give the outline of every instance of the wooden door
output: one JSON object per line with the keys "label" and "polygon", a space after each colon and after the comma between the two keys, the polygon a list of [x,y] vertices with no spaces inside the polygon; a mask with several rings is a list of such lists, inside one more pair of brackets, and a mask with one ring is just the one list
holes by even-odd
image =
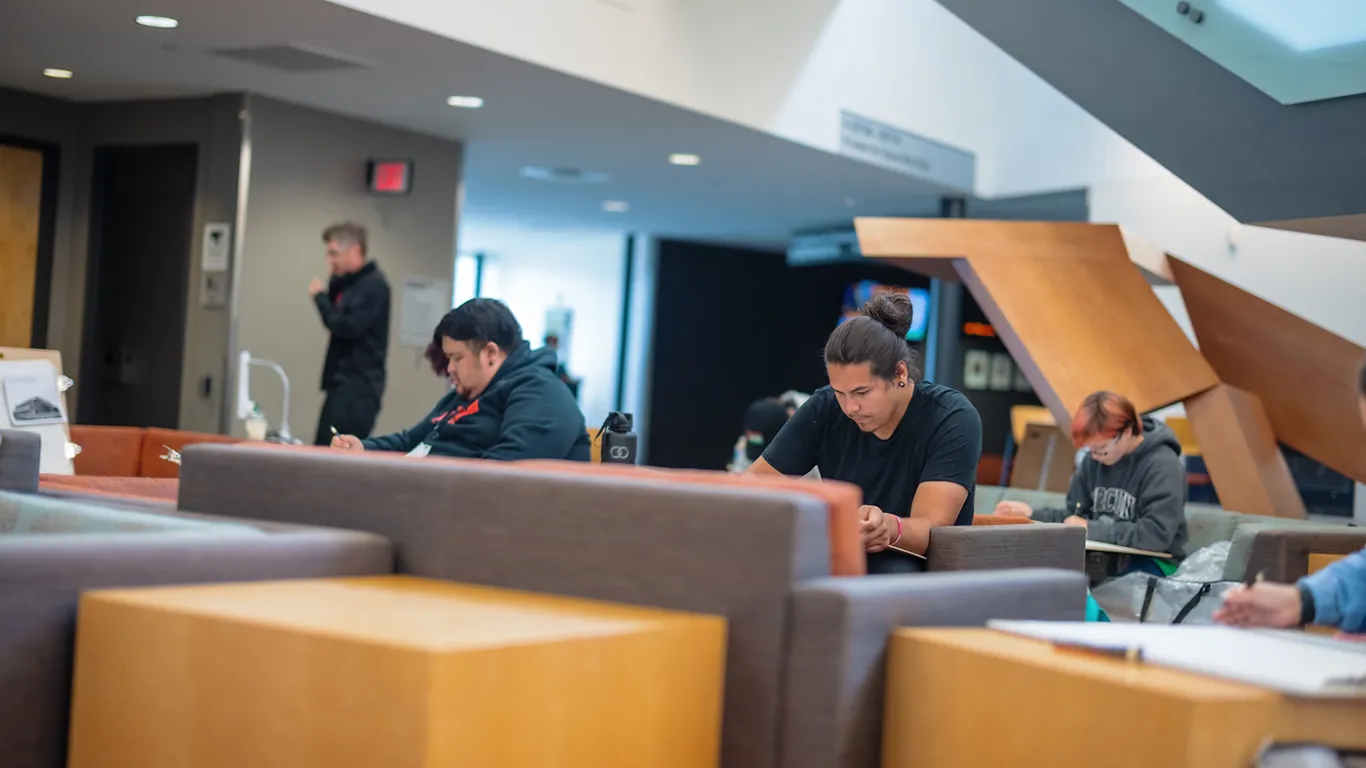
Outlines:
{"label": "wooden door", "polygon": [[44,155],[38,150],[0,145],[0,346],[29,347],[32,343],[35,291],[38,268],[38,248],[41,217]]}

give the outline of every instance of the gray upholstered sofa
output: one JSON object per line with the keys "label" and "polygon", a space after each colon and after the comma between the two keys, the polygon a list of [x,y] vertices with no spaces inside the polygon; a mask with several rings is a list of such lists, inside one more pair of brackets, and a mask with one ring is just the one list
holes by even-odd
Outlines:
{"label": "gray upholstered sofa", "polygon": [[313,451],[268,451],[228,446],[195,445],[186,450],[181,474],[180,507],[211,513],[372,531],[394,542],[398,572],[419,576],[723,615],[729,620],[722,763],[727,768],[874,768],[880,748],[883,654],[891,629],[899,625],[979,625],[996,616],[1078,620],[1084,615],[1085,581],[1080,571],[1016,570],[901,576],[830,578],[826,508],[810,494],[774,488],[679,484],[644,473],[630,477],[559,473],[491,462],[419,461]]}
{"label": "gray upholstered sofa", "polygon": [[[1191,552],[1219,541],[1232,541],[1223,579],[1243,581],[1250,575],[1260,573],[1267,579],[1280,582],[1292,582],[1306,573],[1308,553],[1345,554],[1366,547],[1366,529],[1339,524],[1278,518],[1227,511],[1215,505],[1188,503],[1185,508],[1188,530],[1187,552]],[[991,486],[978,486],[975,497],[976,515],[989,515],[1000,501],[1009,500],[1022,501],[1036,507],[1065,505],[1065,494],[1026,489]]]}
{"label": "gray upholstered sofa", "polygon": [[32,493],[38,490],[41,447],[41,441],[37,433],[14,430],[0,430],[0,491],[14,491]]}
{"label": "gray upholstered sofa", "polygon": [[179,514],[154,514],[28,494],[0,492],[0,693],[0,763],[7,768],[60,768],[66,764],[67,727],[77,604],[81,591],[94,588],[379,574],[393,571],[393,550],[389,541],[370,533]]}

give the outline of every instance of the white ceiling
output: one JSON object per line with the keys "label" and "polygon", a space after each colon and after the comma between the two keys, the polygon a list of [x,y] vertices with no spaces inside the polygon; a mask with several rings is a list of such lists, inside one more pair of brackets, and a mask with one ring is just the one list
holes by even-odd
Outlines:
{"label": "white ceiling", "polygon": [[[0,31],[0,85],[81,101],[187,96],[229,91],[248,91],[467,142],[465,216],[515,223],[524,227],[627,230],[722,241],[780,243],[794,230],[845,223],[854,215],[926,214],[947,191],[908,177],[343,8],[321,0],[48,0],[10,4]],[[209,49],[296,43],[373,64],[371,68],[319,73],[285,73],[211,55]],[[608,173],[612,180],[603,184],[559,185],[522,179],[518,170],[525,165],[567,166]],[[161,14],[181,20],[178,30],[155,30],[134,24],[137,14]],[[483,110],[458,110],[444,105],[451,94],[478,95],[487,101]],[[697,153],[704,161],[695,169],[671,166],[666,157],[673,152]],[[62,82],[41,76],[47,66],[72,70],[76,77]],[[626,214],[603,213],[601,203],[609,199],[629,202]]]}

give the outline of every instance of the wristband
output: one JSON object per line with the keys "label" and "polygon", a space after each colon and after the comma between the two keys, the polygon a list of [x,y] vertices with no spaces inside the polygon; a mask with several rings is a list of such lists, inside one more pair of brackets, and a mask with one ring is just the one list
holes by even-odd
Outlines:
{"label": "wristband", "polygon": [[1300,625],[1308,625],[1313,623],[1316,617],[1316,607],[1313,595],[1309,588],[1302,583],[1297,585],[1301,606]]}
{"label": "wristband", "polygon": [[896,521],[897,527],[897,532],[895,537],[889,544],[889,546],[897,544],[901,539],[903,530],[902,527],[901,517],[893,515],[893,519]]}

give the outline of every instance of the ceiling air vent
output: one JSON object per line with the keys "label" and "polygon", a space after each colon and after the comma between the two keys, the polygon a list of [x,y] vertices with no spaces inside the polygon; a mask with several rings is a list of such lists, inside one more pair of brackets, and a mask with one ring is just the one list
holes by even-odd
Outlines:
{"label": "ceiling air vent", "polygon": [[301,73],[332,71],[373,67],[370,63],[318,48],[297,43],[253,47],[221,49],[211,51],[216,55],[284,72]]}
{"label": "ceiling air vent", "polygon": [[585,171],[581,169],[568,167],[528,166],[521,169],[521,175],[526,178],[535,180],[561,184],[578,184],[607,182],[610,178],[607,174],[599,172]]}

